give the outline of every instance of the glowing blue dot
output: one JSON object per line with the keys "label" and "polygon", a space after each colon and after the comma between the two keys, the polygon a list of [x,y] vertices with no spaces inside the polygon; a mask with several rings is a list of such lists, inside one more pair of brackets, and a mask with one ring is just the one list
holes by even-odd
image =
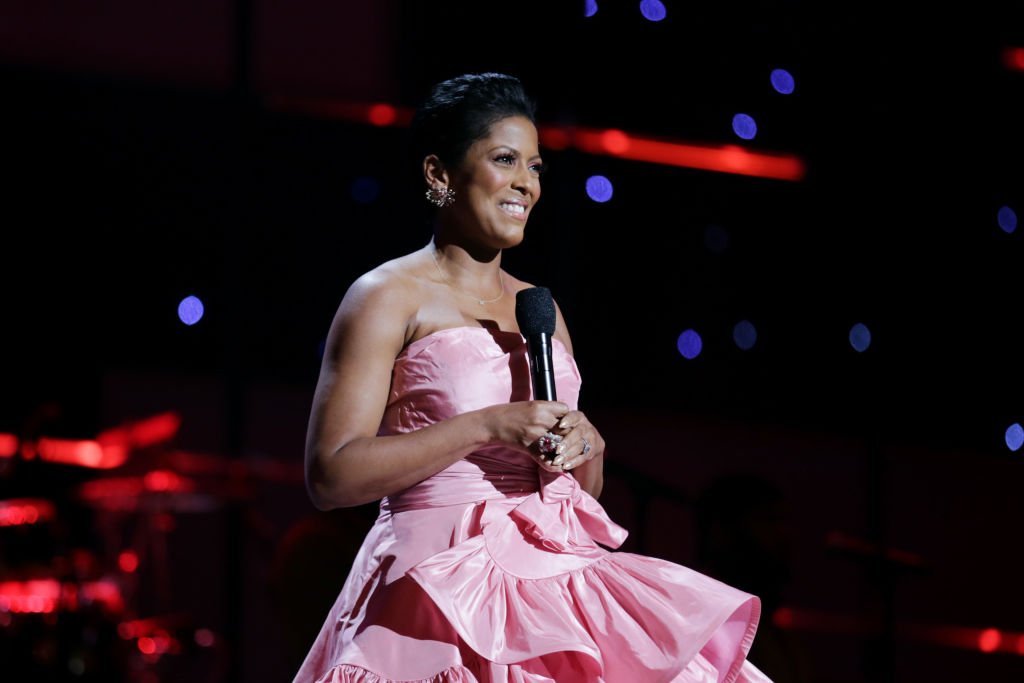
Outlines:
{"label": "glowing blue dot", "polygon": [[1004,206],[999,209],[997,216],[998,222],[1001,229],[1008,234],[1014,232],[1017,226],[1017,216],[1014,210],[1008,206]]}
{"label": "glowing blue dot", "polygon": [[643,16],[647,19],[655,22],[663,20],[666,17],[667,11],[663,3],[659,0],[641,0],[640,5],[640,10]]}
{"label": "glowing blue dot", "polygon": [[710,225],[705,228],[704,238],[704,242],[707,249],[715,253],[722,253],[727,249],[729,240],[728,232],[720,226],[716,225]]}
{"label": "glowing blue dot", "polygon": [[854,324],[849,333],[849,342],[856,351],[862,352],[868,349],[871,343],[871,334],[867,326],[861,323]]}
{"label": "glowing blue dot", "polygon": [[746,320],[741,320],[734,326],[733,333],[733,337],[734,341],[739,348],[743,350],[749,350],[756,344],[757,336],[757,331],[753,324]]}
{"label": "glowing blue dot", "polygon": [[752,117],[743,113],[738,113],[733,117],[732,124],[733,130],[738,137],[747,140],[753,139],[756,135],[757,131],[757,127],[756,123]]}
{"label": "glowing blue dot", "polygon": [[774,89],[781,94],[790,94],[794,91],[795,83],[793,76],[786,69],[773,69],[770,76],[771,83]]}
{"label": "glowing blue dot", "polygon": [[593,201],[601,203],[609,201],[612,197],[613,193],[613,187],[611,182],[606,176],[596,175],[587,179],[586,184],[586,191],[588,195]]}
{"label": "glowing blue dot", "polygon": [[585,4],[584,13],[584,17],[592,17],[597,13],[598,9],[598,5],[596,0],[586,0]]}
{"label": "glowing blue dot", "polygon": [[184,298],[178,305],[178,318],[185,324],[190,326],[195,324],[203,317],[204,311],[204,307],[200,299],[191,295]]}
{"label": "glowing blue dot", "polygon": [[380,186],[376,179],[369,177],[359,177],[354,180],[351,186],[351,196],[357,202],[365,204],[371,203],[379,197],[380,191]]}
{"label": "glowing blue dot", "polygon": [[679,352],[684,358],[693,359],[699,355],[702,349],[702,341],[700,335],[692,329],[688,329],[681,333],[677,340],[677,348]]}
{"label": "glowing blue dot", "polygon": [[1010,450],[1015,452],[1020,449],[1023,444],[1024,446],[1024,428],[1018,423],[1014,423],[1006,430],[1005,437],[1006,444]]}

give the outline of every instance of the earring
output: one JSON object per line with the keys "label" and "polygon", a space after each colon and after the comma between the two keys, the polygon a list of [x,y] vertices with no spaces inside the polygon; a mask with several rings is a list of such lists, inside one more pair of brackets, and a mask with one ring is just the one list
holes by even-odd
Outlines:
{"label": "earring", "polygon": [[447,207],[453,204],[455,200],[455,194],[453,190],[449,188],[432,188],[426,189],[425,198],[439,208]]}

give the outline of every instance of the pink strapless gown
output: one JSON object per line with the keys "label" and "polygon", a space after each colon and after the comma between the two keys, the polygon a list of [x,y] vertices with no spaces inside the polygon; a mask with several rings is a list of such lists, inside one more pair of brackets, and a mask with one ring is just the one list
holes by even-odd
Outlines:
{"label": "pink strapless gown", "polygon": [[[572,475],[545,473],[527,455],[498,445],[480,450],[418,484],[381,501],[381,509],[318,636],[296,676],[295,683],[376,683],[381,681],[619,683],[672,681],[771,683],[746,659],[760,615],[760,599],[685,567],[659,559],[612,550],[624,542],[626,531],[609,519],[599,502],[580,489]],[[458,327],[439,331],[412,343],[396,358],[389,401],[379,433],[409,432],[470,410],[532,397],[525,341],[518,333],[493,332],[481,327]],[[558,399],[575,407],[581,382],[577,367],[564,347],[554,342]]]}

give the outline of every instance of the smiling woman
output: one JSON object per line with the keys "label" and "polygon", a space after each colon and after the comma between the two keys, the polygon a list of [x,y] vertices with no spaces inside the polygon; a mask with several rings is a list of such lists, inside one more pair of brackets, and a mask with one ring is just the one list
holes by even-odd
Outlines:
{"label": "smiling woman", "polygon": [[521,244],[528,220],[541,195],[542,166],[532,104],[516,77],[487,73],[465,75],[437,84],[412,121],[428,200],[436,206],[432,239],[420,249],[380,265],[356,279],[340,302],[330,329],[309,420],[306,445],[306,485],[314,506],[323,510],[380,501],[380,512],[350,570],[345,584],[295,678],[295,683],[407,681],[467,682],[476,681],[768,681],[746,658],[760,617],[760,599],[681,566],[635,554],[613,552],[627,536],[596,501],[603,484],[604,438],[577,405],[581,380],[564,320],[555,303],[554,352],[558,401],[533,399],[526,342],[517,324],[516,294],[533,286],[502,269],[502,251]]}

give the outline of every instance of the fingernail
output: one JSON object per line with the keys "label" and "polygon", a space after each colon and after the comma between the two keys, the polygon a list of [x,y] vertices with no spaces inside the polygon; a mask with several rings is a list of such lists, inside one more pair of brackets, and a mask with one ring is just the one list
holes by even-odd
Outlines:
{"label": "fingernail", "polygon": [[556,454],[560,454],[564,453],[565,449],[565,447],[564,443],[560,443],[556,448],[555,450]]}
{"label": "fingernail", "polygon": [[565,456],[559,455],[552,462],[552,464],[557,465],[561,464],[562,460],[563,461]]}

